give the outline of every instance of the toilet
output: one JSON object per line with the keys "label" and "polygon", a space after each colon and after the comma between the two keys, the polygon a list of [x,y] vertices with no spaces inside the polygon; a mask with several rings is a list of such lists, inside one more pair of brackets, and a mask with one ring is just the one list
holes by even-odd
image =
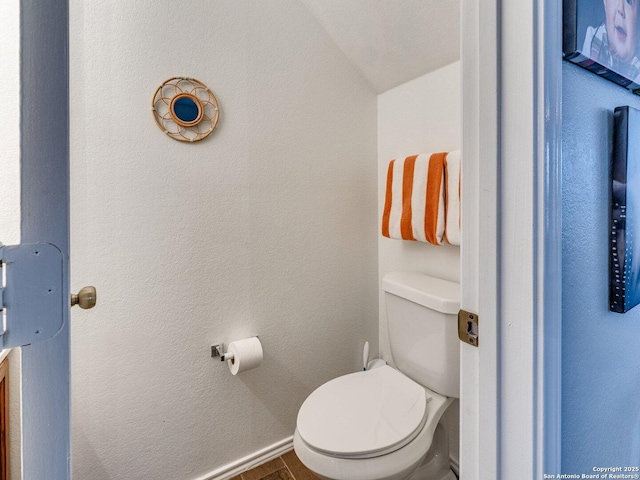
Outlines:
{"label": "toilet", "polygon": [[412,272],[392,272],[383,277],[390,347],[394,366],[384,365],[365,371],[345,375],[329,381],[311,393],[299,410],[294,438],[294,449],[301,461],[322,480],[456,480],[450,467],[448,432],[440,417],[459,394],[459,342],[457,336],[457,315],[459,308],[459,284]]}

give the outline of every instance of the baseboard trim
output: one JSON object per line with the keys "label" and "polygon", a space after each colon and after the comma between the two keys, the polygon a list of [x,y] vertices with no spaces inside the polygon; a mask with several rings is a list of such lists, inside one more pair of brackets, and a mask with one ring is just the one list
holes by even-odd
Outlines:
{"label": "baseboard trim", "polygon": [[293,448],[293,436],[284,439],[249,455],[223,466],[193,480],[228,480],[256,466],[276,458],[285,453]]}

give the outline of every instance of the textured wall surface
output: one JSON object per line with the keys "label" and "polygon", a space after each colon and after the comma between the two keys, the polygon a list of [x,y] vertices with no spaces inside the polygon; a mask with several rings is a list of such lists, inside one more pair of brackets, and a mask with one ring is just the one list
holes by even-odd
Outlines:
{"label": "textured wall surface", "polygon": [[[5,87],[0,92],[0,101],[4,107],[0,111],[0,129],[3,133],[0,137],[0,145],[2,173],[0,177],[0,242],[8,246],[20,243],[20,135],[19,128],[20,114],[19,95],[15,95],[19,90],[19,0],[7,0],[0,3],[0,69],[3,73]],[[15,479],[21,478],[21,374],[20,366],[21,358],[20,349],[13,349],[9,354],[10,370],[9,374],[10,404],[9,432],[10,450],[9,454],[10,476]]]}
{"label": "textured wall surface", "polygon": [[640,410],[637,405],[640,394],[640,350],[637,345],[640,334],[640,306],[623,315],[608,312],[609,198],[614,108],[625,104],[640,109],[640,99],[620,87],[565,61],[563,65],[563,266],[563,339],[562,468],[564,473],[592,473],[593,466],[640,466]]}
{"label": "textured wall surface", "polygon": [[3,133],[0,137],[0,145],[2,173],[0,180],[0,189],[2,196],[0,203],[0,242],[6,245],[18,244],[20,240],[20,166],[19,161],[20,137],[19,124],[20,118],[19,91],[19,0],[8,0],[0,3],[0,43],[2,47],[0,51],[0,69],[3,73],[5,87],[0,90],[0,101],[4,107],[0,110],[0,129]]}
{"label": "textured wall surface", "polygon": [[[404,241],[382,237],[380,233],[382,212],[384,207],[387,168],[390,160],[421,153],[456,150],[461,148],[461,118],[460,63],[457,62],[378,95],[378,255],[380,282],[386,273],[396,270],[419,271],[439,278],[458,282],[460,277],[459,247],[448,245],[437,246],[421,242]],[[390,359],[387,336],[386,315],[383,302],[384,296],[380,290],[380,349],[385,359]]]}
{"label": "textured wall surface", "polygon": [[[459,247],[448,245],[437,246],[420,242],[404,241],[382,237],[380,233],[381,218],[384,205],[388,162],[392,159],[420,153],[457,150],[461,148],[461,125],[460,62],[456,62],[385,92],[378,97],[378,263],[380,283],[386,273],[397,270],[416,271],[459,283],[460,277]],[[379,332],[381,356],[388,361],[392,361],[389,346],[384,296],[380,289],[379,300]],[[457,432],[459,428],[457,401],[445,412],[445,421],[449,422],[449,432]],[[450,434],[452,459],[458,461],[458,434]]]}
{"label": "textured wall surface", "polygon": [[[189,480],[293,435],[298,407],[313,389],[335,376],[359,369],[363,342],[378,343],[376,192],[376,94],[298,0],[180,2],[148,1],[76,2],[71,3],[72,289],[91,283],[98,289],[98,306],[93,310],[72,312],[73,463],[75,479]],[[158,85],[172,76],[190,76],[205,82],[217,95],[222,111],[219,128],[205,141],[190,145],[171,140],[155,126],[150,109],[151,98]],[[261,367],[233,378],[221,361],[209,357],[210,344],[258,334],[266,352]]]}

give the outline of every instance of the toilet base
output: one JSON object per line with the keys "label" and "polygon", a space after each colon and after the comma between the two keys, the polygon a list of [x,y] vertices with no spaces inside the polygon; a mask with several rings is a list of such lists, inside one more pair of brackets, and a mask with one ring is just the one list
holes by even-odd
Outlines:
{"label": "toilet base", "polygon": [[443,471],[437,472],[434,477],[434,473],[426,474],[432,476],[424,476],[424,472],[419,469],[408,480],[457,480],[457,478],[451,469],[447,471]]}
{"label": "toilet base", "polygon": [[439,423],[435,430],[432,444],[430,449],[425,458],[420,466],[408,480],[458,480],[450,467],[449,460],[449,443],[447,432],[442,423]]}

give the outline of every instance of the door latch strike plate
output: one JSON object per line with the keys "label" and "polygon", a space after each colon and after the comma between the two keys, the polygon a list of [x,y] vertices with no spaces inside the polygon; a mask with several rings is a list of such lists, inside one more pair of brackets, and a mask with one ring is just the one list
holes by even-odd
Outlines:
{"label": "door latch strike plate", "polygon": [[478,348],[479,341],[478,326],[479,318],[477,314],[463,310],[460,310],[458,314],[458,336],[461,341]]}

